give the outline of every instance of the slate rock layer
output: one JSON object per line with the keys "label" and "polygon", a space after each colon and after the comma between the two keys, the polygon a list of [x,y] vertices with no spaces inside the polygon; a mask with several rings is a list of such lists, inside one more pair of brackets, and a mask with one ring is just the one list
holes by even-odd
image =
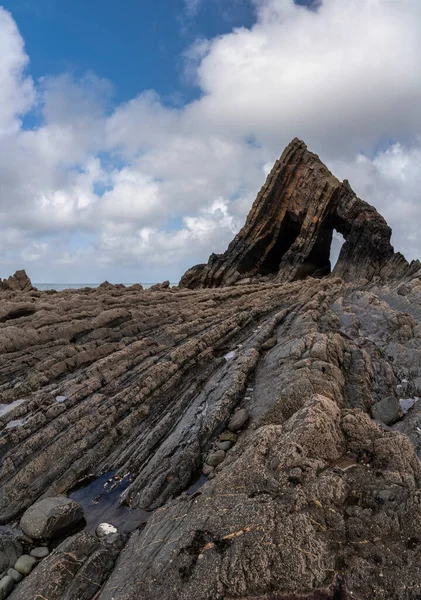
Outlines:
{"label": "slate rock layer", "polygon": [[344,237],[345,241],[333,274],[347,281],[364,278],[370,280],[377,275],[388,277],[406,271],[409,265],[401,254],[395,252],[390,242],[391,229],[376,209],[357,197],[346,180],[341,183],[313,153],[309,152],[305,143],[295,138],[287,147],[270,172],[249,213],[245,225],[230,244],[226,252],[220,255],[212,254],[206,265],[198,265],[188,270],[181,279],[180,286],[189,288],[225,286],[255,277],[274,276],[280,281],[291,281],[311,276],[323,276],[331,273],[330,253],[333,231],[337,229]]}

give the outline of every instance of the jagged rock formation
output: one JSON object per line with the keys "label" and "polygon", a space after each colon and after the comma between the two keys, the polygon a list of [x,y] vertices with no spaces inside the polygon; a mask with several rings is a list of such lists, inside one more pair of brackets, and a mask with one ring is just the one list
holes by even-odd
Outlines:
{"label": "jagged rock formation", "polygon": [[[389,228],[373,211],[372,232],[390,262],[375,254],[372,262],[366,260],[356,240],[359,218],[349,222],[353,251],[342,262],[345,278],[329,277],[287,282],[275,281],[196,290],[160,287],[152,291],[108,284],[97,288],[59,292],[0,292],[0,520],[15,535],[23,512],[38,499],[71,493],[83,478],[112,473],[112,481],[126,481],[119,498],[125,515],[144,509],[151,511],[149,521],[124,538],[99,540],[87,530],[66,538],[11,592],[10,600],[193,600],[366,600],[418,600],[421,594],[421,474],[417,406],[392,428],[374,420],[386,398],[388,410],[398,398],[421,397],[421,272],[409,267],[388,247]],[[401,280],[386,277],[391,260],[403,266]],[[290,255],[285,273],[309,263]],[[362,223],[359,238],[370,249],[366,223]],[[295,194],[290,186],[290,197],[303,197],[304,180]],[[19,537],[26,553],[30,550],[30,539]],[[323,168],[318,161],[306,176]],[[200,477],[205,461],[208,478]]]}
{"label": "jagged rock formation", "polygon": [[[198,265],[187,271],[180,282],[180,286],[189,288],[222,286],[257,277],[276,276],[277,281],[290,281],[307,277],[328,275],[331,271],[329,256],[333,230],[340,232],[346,240],[343,246],[333,274],[349,281],[363,278],[371,280],[376,276],[404,276],[410,266],[401,254],[395,253],[390,243],[391,230],[381,215],[371,206],[357,197],[346,180],[341,183],[320,160],[318,156],[308,151],[305,143],[295,138],[285,150],[270,172],[251,209],[244,226],[222,255],[212,254],[207,265]],[[418,262],[413,269],[418,270],[420,266]]]}
{"label": "jagged rock formation", "polygon": [[30,280],[25,271],[26,270],[20,270],[15,272],[15,274],[7,279],[3,280],[0,279],[0,291],[20,291],[25,292],[30,291],[34,289]]}

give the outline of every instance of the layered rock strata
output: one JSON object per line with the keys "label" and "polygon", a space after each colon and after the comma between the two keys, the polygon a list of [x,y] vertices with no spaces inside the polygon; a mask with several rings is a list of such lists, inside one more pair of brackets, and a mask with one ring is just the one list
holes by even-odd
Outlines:
{"label": "layered rock strata", "polygon": [[[349,281],[363,278],[371,280],[376,276],[388,278],[405,276],[410,267],[402,255],[395,252],[390,243],[391,229],[376,209],[357,197],[346,180],[342,183],[333,175],[314,153],[309,152],[304,142],[294,138],[273,167],[255,201],[244,226],[222,255],[212,254],[207,264],[194,266],[183,275],[180,285],[188,288],[224,286],[258,277],[272,277],[279,281],[290,281],[310,276],[323,276],[331,273],[330,252],[333,230],[340,232],[346,238],[333,274]],[[413,267],[416,271],[420,266],[418,262]]]}
{"label": "layered rock strata", "polygon": [[[4,548],[14,549],[31,541],[15,533],[23,512],[40,499],[68,495],[81,481],[113,473],[111,482],[126,481],[119,500],[124,507],[150,510],[149,520],[124,539],[103,541],[83,530],[57,543],[57,547],[10,593],[11,600],[163,600],[321,600],[417,600],[421,594],[421,508],[420,425],[417,398],[421,397],[421,271],[407,265],[387,244],[390,230],[373,212],[373,236],[383,245],[385,261],[375,253],[370,263],[354,243],[350,261],[342,259],[343,277],[314,277],[293,281],[273,281],[194,290],[161,286],[154,290],[111,285],[63,292],[0,291],[0,519],[16,542],[2,542]],[[390,264],[403,265],[400,276],[387,279]],[[399,402],[414,400],[414,406],[403,418]],[[285,272],[303,264],[300,257],[291,257]],[[4,573],[15,561],[4,555]],[[300,180],[297,199],[309,183]],[[360,225],[356,215],[349,237]]]}

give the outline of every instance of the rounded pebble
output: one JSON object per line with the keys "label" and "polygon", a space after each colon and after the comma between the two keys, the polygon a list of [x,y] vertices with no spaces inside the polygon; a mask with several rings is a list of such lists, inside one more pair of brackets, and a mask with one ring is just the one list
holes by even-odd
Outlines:
{"label": "rounded pebble", "polygon": [[9,568],[7,572],[7,576],[8,575],[13,579],[15,583],[19,583],[23,579],[23,575],[14,569],[13,568]]}
{"label": "rounded pebble", "polygon": [[97,526],[97,527],[95,532],[98,538],[104,538],[111,534],[118,533],[118,529],[113,525],[108,523],[102,523]]}
{"label": "rounded pebble", "polygon": [[37,559],[31,556],[27,555],[22,555],[14,565],[14,569],[23,575],[29,575],[29,574],[37,563]]}
{"label": "rounded pebble", "polygon": [[237,436],[235,433],[228,431],[224,431],[220,436],[220,440],[223,441],[229,441],[233,443],[235,443],[237,440]]}
{"label": "rounded pebble", "polygon": [[206,463],[203,467],[202,472],[205,476],[209,476],[214,470],[214,467],[207,464]]}
{"label": "rounded pebble", "polygon": [[46,557],[49,555],[49,551],[47,547],[36,547],[38,548],[34,548],[30,553],[30,557],[31,556],[37,559],[41,559]]}
{"label": "rounded pebble", "polygon": [[225,458],[225,452],[222,450],[218,450],[217,452],[211,453],[207,456],[206,463],[210,466],[215,467],[221,463],[222,463]]}
{"label": "rounded pebble", "polygon": [[227,426],[230,431],[235,432],[241,429],[249,419],[249,412],[245,409],[240,409],[234,413],[234,414],[231,418]]}
{"label": "rounded pebble", "polygon": [[218,444],[218,448],[225,451],[229,450],[232,446],[232,443],[229,441],[223,441]]}

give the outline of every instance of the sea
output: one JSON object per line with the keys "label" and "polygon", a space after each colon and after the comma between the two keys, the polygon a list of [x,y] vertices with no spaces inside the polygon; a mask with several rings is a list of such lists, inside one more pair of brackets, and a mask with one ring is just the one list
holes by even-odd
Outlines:
{"label": "sea", "polygon": [[[41,291],[50,290],[62,291],[68,289],[79,289],[87,287],[91,288],[95,288],[99,287],[100,283],[39,283],[33,282],[32,285]],[[150,288],[155,282],[151,282],[147,283],[142,283],[143,288],[146,289]],[[123,283],[124,286],[128,287],[135,284],[133,283]],[[179,284],[175,282],[170,282],[171,288]]]}

